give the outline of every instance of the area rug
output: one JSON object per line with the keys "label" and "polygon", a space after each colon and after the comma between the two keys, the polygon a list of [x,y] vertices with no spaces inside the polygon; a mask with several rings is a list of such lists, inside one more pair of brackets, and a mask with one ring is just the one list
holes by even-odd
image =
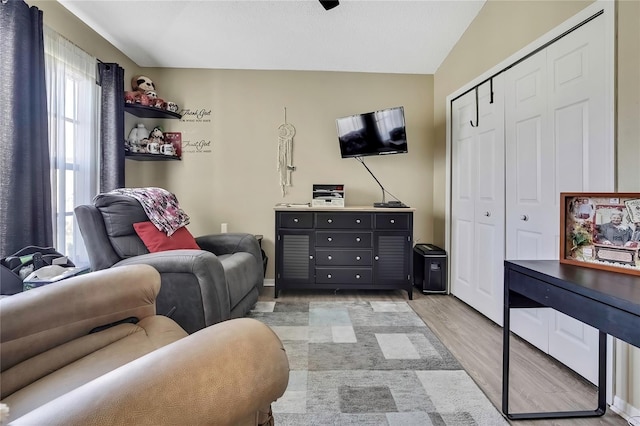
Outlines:
{"label": "area rug", "polygon": [[428,425],[504,425],[508,424],[453,356],[406,302],[354,301],[318,302],[259,302],[249,316],[265,323],[273,329],[284,343],[291,369],[289,384],[285,393],[272,407],[277,425],[387,425],[391,426]]}

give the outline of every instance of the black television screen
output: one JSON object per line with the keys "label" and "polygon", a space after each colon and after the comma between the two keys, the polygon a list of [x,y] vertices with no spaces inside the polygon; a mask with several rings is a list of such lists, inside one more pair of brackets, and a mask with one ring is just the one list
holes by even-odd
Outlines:
{"label": "black television screen", "polygon": [[336,120],[339,141],[342,158],[389,154],[408,153],[405,127],[404,110],[402,106],[382,110],[340,118]]}

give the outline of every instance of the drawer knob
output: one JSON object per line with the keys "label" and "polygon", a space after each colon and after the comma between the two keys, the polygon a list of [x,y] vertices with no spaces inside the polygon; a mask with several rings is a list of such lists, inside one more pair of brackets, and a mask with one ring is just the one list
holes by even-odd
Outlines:
{"label": "drawer knob", "polygon": [[356,219],[356,223],[359,224],[361,223],[361,220],[360,219]]}
{"label": "drawer knob", "polygon": [[330,238],[329,236],[327,239],[328,242],[331,242],[332,240],[331,236]]}
{"label": "drawer knob", "polygon": [[394,221],[396,220],[392,219],[391,218],[390,223],[394,224],[396,222]]}
{"label": "drawer knob", "polygon": [[520,218],[522,221],[528,221],[529,219],[530,218],[526,215],[521,215]]}
{"label": "drawer knob", "polygon": [[327,274],[327,278],[330,279],[332,278],[332,275],[331,274]]}
{"label": "drawer knob", "polygon": [[356,274],[355,277],[356,279],[360,279],[361,276],[358,274]]}
{"label": "drawer knob", "polygon": [[332,219],[328,219],[327,221],[328,223],[332,223],[333,222]]}
{"label": "drawer knob", "polygon": [[361,260],[361,257],[360,256],[356,256],[356,260],[359,261]]}
{"label": "drawer knob", "polygon": [[360,237],[356,237],[356,242],[360,242],[361,240],[361,238]]}
{"label": "drawer knob", "polygon": [[328,260],[332,260],[332,256],[330,255],[328,256],[327,257]]}
{"label": "drawer knob", "polygon": [[484,216],[489,217],[491,216],[491,213],[488,211],[487,210],[484,214]]}
{"label": "drawer knob", "polygon": [[293,220],[296,224],[297,222],[298,224],[299,220],[298,218],[294,218]]}

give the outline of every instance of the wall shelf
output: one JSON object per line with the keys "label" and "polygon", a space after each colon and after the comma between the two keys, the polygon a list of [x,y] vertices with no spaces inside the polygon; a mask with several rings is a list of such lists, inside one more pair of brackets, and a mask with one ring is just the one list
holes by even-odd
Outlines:
{"label": "wall shelf", "polygon": [[179,157],[160,154],[143,153],[139,153],[125,152],[125,158],[137,161],[179,161],[182,159]]}
{"label": "wall shelf", "polygon": [[180,119],[183,117],[180,114],[166,110],[158,108],[136,104],[129,104],[125,103],[125,111],[135,116],[142,118],[149,118],[172,119]]}
{"label": "wall shelf", "polygon": [[[181,119],[182,115],[169,111],[153,107],[136,104],[131,104],[125,103],[124,111],[137,117],[142,118],[174,119]],[[125,152],[125,158],[137,161],[180,161],[181,157],[165,155],[163,154],[139,153],[135,152]]]}

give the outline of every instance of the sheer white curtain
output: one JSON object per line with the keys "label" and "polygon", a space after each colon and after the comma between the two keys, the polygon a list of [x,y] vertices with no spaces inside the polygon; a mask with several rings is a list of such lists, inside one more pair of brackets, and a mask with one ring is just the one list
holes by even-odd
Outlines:
{"label": "sheer white curtain", "polygon": [[45,26],[44,30],[47,101],[49,120],[49,134],[51,159],[52,209],[54,216],[54,239],[56,249],[66,255],[76,264],[88,264],[88,257],[73,212],[75,206],[89,203],[97,193],[98,183],[98,140],[99,130],[98,109],[99,87],[96,83],[96,59],[51,29]]}

